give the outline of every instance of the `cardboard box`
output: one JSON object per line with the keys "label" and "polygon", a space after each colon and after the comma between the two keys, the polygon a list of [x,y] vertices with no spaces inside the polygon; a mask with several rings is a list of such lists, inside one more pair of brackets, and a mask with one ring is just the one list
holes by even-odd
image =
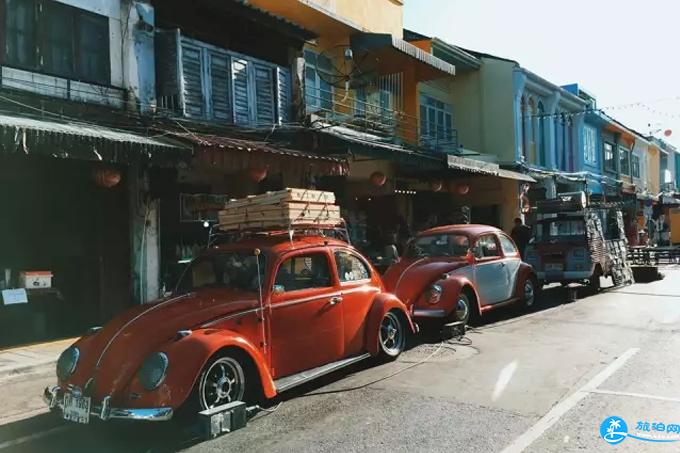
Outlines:
{"label": "cardboard box", "polygon": [[53,274],[49,271],[25,271],[20,273],[20,286],[27,289],[44,288],[52,288],[52,280]]}

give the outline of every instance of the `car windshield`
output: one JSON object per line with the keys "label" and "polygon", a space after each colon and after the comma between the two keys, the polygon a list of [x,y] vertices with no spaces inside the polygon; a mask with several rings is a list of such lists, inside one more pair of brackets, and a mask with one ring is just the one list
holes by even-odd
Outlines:
{"label": "car windshield", "polygon": [[534,230],[536,242],[542,243],[555,242],[569,242],[581,239],[585,236],[585,226],[583,218],[576,218],[574,219],[554,219],[544,220],[537,223]]}
{"label": "car windshield", "polygon": [[204,288],[223,288],[253,292],[258,292],[259,286],[257,264],[259,258],[260,272],[260,278],[264,279],[264,273],[266,269],[266,256],[263,252],[258,259],[251,250],[239,250],[205,255],[195,259],[187,269],[177,287],[177,291],[189,291]]}
{"label": "car windshield", "polygon": [[468,237],[463,235],[451,234],[445,234],[443,235],[432,235],[417,237],[410,242],[404,253],[404,258],[408,259],[428,257],[465,257],[470,247]]}

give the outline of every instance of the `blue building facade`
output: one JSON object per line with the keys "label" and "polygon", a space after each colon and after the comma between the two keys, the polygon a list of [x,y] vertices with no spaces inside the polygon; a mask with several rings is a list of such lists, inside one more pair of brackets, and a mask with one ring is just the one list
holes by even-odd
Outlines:
{"label": "blue building facade", "polygon": [[533,176],[540,180],[539,189],[543,189],[546,197],[554,197],[557,193],[557,185],[560,180],[565,178],[570,181],[570,175],[580,171],[584,165],[583,145],[584,139],[584,126],[587,101],[572,92],[554,84],[519,66],[514,73],[516,144],[516,163]]}

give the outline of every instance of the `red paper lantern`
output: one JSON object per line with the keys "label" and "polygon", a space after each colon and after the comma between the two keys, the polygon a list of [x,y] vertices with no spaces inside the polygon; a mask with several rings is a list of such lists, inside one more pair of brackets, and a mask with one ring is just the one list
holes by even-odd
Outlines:
{"label": "red paper lantern", "polygon": [[464,195],[466,195],[469,191],[470,188],[468,184],[461,183],[457,185],[456,190],[459,194]]}
{"label": "red paper lantern", "polygon": [[673,133],[672,130],[668,129],[664,131],[664,135],[667,137],[670,137],[672,134]]}
{"label": "red paper lantern", "polygon": [[102,187],[109,188],[113,187],[120,183],[122,177],[121,173],[117,170],[112,170],[98,169],[93,172],[93,178],[98,185]]}
{"label": "red paper lantern", "polygon": [[373,185],[377,187],[379,187],[383,186],[386,182],[386,176],[382,172],[376,171],[377,172],[373,172],[370,176],[370,180]]}
{"label": "red paper lantern", "polygon": [[268,173],[266,168],[250,168],[248,171],[250,178],[254,181],[259,183],[267,177],[267,173]]}
{"label": "red paper lantern", "polygon": [[439,192],[443,187],[443,182],[440,180],[430,181],[430,187],[433,192]]}

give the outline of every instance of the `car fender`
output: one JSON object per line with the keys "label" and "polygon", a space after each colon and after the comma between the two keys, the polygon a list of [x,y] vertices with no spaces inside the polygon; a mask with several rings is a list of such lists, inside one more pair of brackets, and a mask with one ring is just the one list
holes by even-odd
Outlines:
{"label": "car fender", "polygon": [[374,356],[379,353],[379,348],[378,333],[382,320],[386,313],[392,310],[397,310],[402,313],[405,319],[407,319],[411,333],[415,333],[416,329],[405,305],[394,295],[385,293],[380,293],[375,296],[368,314],[367,327],[367,349],[370,354]]}
{"label": "car fender", "polygon": [[[532,278],[537,279],[537,276],[532,266],[525,262],[521,262],[520,267],[519,276],[516,283],[515,291],[516,297],[524,298],[524,281],[528,278]],[[535,291],[538,288],[534,288]]]}
{"label": "car fender", "polygon": [[161,384],[157,389],[150,392],[143,390],[136,376],[132,383],[131,392],[142,396],[134,406],[141,407],[168,407],[177,408],[182,405],[196,384],[204,367],[213,355],[223,348],[230,347],[236,348],[251,359],[258,372],[264,395],[268,398],[275,396],[276,390],[265,357],[258,347],[254,345],[237,332],[227,330],[209,329],[203,329],[194,331],[182,338],[171,341],[159,350],[168,356],[169,363],[167,375]]}
{"label": "car fender", "polygon": [[470,278],[461,275],[457,276],[450,276],[445,280],[435,283],[442,287],[443,295],[441,302],[433,308],[441,307],[445,312],[447,317],[451,313],[452,313],[456,305],[457,299],[461,292],[466,288],[470,290],[474,294],[476,301],[475,303],[478,311],[481,315],[481,308],[479,302],[479,297],[476,289]]}

